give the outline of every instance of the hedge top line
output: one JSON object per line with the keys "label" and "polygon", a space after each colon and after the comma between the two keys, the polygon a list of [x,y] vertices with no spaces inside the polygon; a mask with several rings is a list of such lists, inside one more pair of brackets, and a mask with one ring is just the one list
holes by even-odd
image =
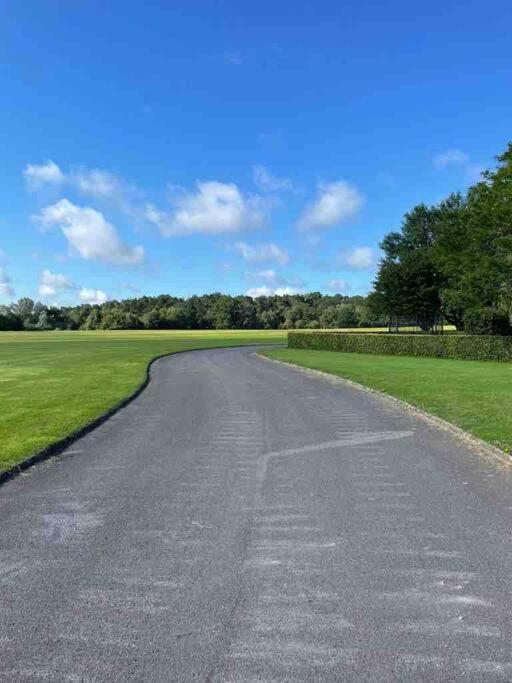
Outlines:
{"label": "hedge top line", "polygon": [[288,336],[288,346],[291,348],[391,355],[449,358],[468,360],[512,361],[512,336],[473,335],[442,335],[398,334],[399,335],[376,333],[347,333],[332,331],[289,331]]}

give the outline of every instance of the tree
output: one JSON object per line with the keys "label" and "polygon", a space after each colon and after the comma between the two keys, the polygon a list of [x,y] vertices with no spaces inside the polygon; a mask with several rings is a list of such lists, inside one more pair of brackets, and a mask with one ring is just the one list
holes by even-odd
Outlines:
{"label": "tree", "polygon": [[24,329],[30,329],[36,324],[38,315],[34,315],[35,302],[31,299],[27,297],[18,299],[18,301],[11,305],[11,310],[15,316],[16,316],[22,321]]}
{"label": "tree", "polygon": [[468,224],[469,238],[467,242],[466,255],[467,267],[465,271],[464,286],[473,304],[503,310],[512,321],[512,142],[503,154],[497,156],[498,168],[483,173],[483,180],[469,190],[467,199],[469,219]]}
{"label": "tree", "polygon": [[0,331],[17,331],[23,329],[23,322],[21,318],[12,311],[10,307],[2,305],[0,308]]}
{"label": "tree", "polygon": [[468,304],[468,298],[464,286],[464,276],[468,266],[466,253],[468,236],[468,211],[466,198],[460,193],[452,194],[435,208],[435,241],[433,253],[436,266],[442,276],[440,286],[440,297],[443,316],[450,322],[459,328],[463,326],[464,312]]}
{"label": "tree", "polygon": [[99,307],[95,306],[91,308],[89,314],[84,322],[83,329],[88,330],[92,330],[99,329],[101,325],[101,315]]}
{"label": "tree", "polygon": [[374,284],[374,291],[369,299],[374,310],[389,315],[401,315],[421,318],[423,328],[429,330],[441,309],[440,290],[442,283],[442,277],[436,265],[434,248],[436,212],[435,208],[419,205],[405,215],[400,232],[392,232],[385,236],[380,246],[384,254]]}
{"label": "tree", "polygon": [[142,314],[140,320],[145,329],[157,329],[162,326],[162,321],[159,310],[155,309],[151,309]]}
{"label": "tree", "polygon": [[233,307],[233,299],[226,295],[217,294],[213,296],[206,317],[211,327],[215,329],[228,329],[232,327]]}

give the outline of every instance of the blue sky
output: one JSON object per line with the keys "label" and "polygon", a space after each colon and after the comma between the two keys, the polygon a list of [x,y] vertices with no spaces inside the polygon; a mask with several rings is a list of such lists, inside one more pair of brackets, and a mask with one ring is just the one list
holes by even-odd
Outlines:
{"label": "blue sky", "polygon": [[261,293],[303,291],[365,293],[370,289],[382,235],[399,226],[402,214],[418,202],[435,202],[450,192],[467,187],[511,139],[512,65],[510,47],[511,3],[506,1],[434,0],[428,3],[326,0],[287,2],[194,1],[122,2],[7,1],[0,4],[1,143],[0,224],[0,303],[26,295],[52,303],[74,303],[165,292],[182,296],[213,291]]}

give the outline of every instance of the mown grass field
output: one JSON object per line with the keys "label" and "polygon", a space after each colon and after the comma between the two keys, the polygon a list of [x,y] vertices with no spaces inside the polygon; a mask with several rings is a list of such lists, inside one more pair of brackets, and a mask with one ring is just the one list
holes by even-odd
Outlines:
{"label": "mown grass field", "polygon": [[344,377],[399,398],[446,420],[508,452],[512,452],[512,364],[500,362],[405,357],[292,349],[265,350],[269,357]]}
{"label": "mown grass field", "polygon": [[286,331],[106,331],[102,332],[44,332],[0,333],[0,471],[4,470],[94,419],[134,390],[144,378],[147,365],[151,359],[158,355],[192,349],[265,343],[285,343]]}

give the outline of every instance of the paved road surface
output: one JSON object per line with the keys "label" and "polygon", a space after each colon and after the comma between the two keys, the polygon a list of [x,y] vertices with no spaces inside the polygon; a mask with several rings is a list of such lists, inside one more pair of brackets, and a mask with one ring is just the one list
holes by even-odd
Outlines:
{"label": "paved road surface", "polygon": [[149,388],[125,410],[70,448],[67,455],[41,465],[0,488],[0,681],[23,681],[508,681],[512,680],[512,473],[471,452],[462,443],[375,397],[260,360],[245,348],[188,353],[157,361]]}

